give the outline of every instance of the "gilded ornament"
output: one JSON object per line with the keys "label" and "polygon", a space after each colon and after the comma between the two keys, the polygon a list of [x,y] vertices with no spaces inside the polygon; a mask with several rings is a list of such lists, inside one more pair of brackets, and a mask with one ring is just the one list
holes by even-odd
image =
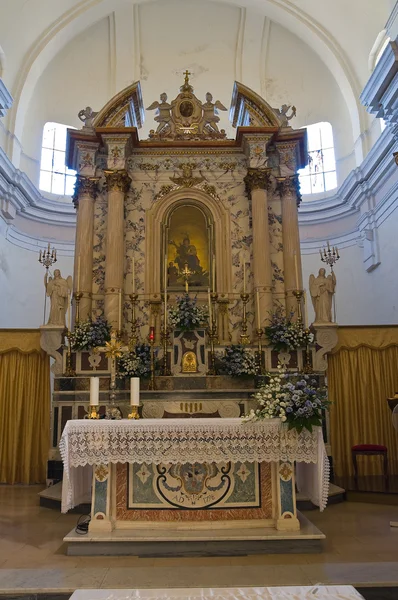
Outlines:
{"label": "gilded ornament", "polygon": [[126,170],[122,169],[120,170],[105,170],[104,173],[106,180],[106,184],[108,192],[113,191],[119,191],[125,193],[128,191],[131,181],[131,179]]}
{"label": "gilded ornament", "polygon": [[248,169],[247,175],[244,178],[247,193],[250,194],[253,190],[260,189],[266,190],[270,188],[271,182],[270,176],[271,174],[271,169]]}
{"label": "gilded ornament", "polygon": [[280,467],[279,472],[280,476],[283,481],[287,481],[291,479],[292,475],[292,470],[291,466],[286,463],[283,463]]}
{"label": "gilded ornament", "polygon": [[195,353],[191,351],[188,351],[183,355],[182,360],[182,372],[184,373],[197,372],[197,359]]}
{"label": "gilded ornament", "polygon": [[105,354],[106,358],[116,359],[117,358],[121,357],[123,353],[122,350],[122,342],[118,341],[114,335],[112,335],[111,341],[105,343]]}
{"label": "gilded ornament", "polygon": [[196,163],[183,163],[179,166],[182,171],[182,176],[176,177],[170,177],[171,181],[180,187],[186,187],[190,188],[195,186],[204,181],[204,177],[194,177],[192,173],[196,167]]}

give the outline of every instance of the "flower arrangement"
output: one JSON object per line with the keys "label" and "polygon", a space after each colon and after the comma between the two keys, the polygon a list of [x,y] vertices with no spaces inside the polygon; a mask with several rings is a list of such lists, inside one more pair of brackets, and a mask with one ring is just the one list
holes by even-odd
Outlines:
{"label": "flower arrangement", "polygon": [[168,322],[173,329],[178,329],[186,331],[194,330],[207,322],[208,318],[208,310],[207,305],[197,306],[197,297],[191,298],[187,292],[183,296],[176,297],[176,305],[169,309]]}
{"label": "flower arrangement", "polygon": [[255,355],[241,344],[233,344],[225,348],[225,354],[218,357],[220,367],[220,371],[227,375],[235,377],[246,376],[253,376],[258,374],[260,370]]}
{"label": "flower arrangement", "polygon": [[273,418],[280,418],[282,422],[286,422],[289,429],[296,429],[299,433],[305,428],[311,432],[313,426],[322,426],[322,411],[326,409],[330,403],[327,398],[326,390],[318,386],[317,381],[309,376],[297,373],[293,375],[287,373],[279,367],[279,372],[275,376],[271,376],[267,384],[262,387],[253,396],[260,406],[256,410],[252,409],[249,414],[244,417],[244,421],[254,421]]}
{"label": "flower arrangement", "polygon": [[276,351],[287,351],[305,347],[309,344],[313,343],[314,339],[314,335],[309,329],[305,329],[301,323],[295,322],[292,321],[293,312],[288,318],[280,312],[272,314],[270,323],[264,330],[266,336],[273,346]]}
{"label": "flower arrangement", "polygon": [[139,344],[131,352],[123,354],[118,360],[118,377],[120,378],[129,377],[127,378],[136,377],[144,378],[149,376],[151,368],[150,346],[145,344]]}
{"label": "flower arrangement", "polygon": [[98,346],[102,346],[111,339],[111,327],[108,323],[105,318],[101,316],[94,321],[90,319],[77,323],[73,331],[71,332],[70,337],[71,349],[74,351],[90,350],[90,349]]}

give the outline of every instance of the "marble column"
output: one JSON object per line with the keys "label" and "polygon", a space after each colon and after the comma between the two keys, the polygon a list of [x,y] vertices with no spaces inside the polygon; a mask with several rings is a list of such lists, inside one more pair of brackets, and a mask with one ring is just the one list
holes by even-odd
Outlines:
{"label": "marble column", "polygon": [[94,216],[94,205],[98,190],[98,178],[78,175],[76,181],[73,199],[77,212],[76,236],[75,241],[74,280],[74,292],[78,292],[82,294],[79,307],[80,320],[85,320],[91,316],[92,300],[93,256]]}
{"label": "marble column", "polygon": [[[262,328],[269,320],[272,309],[272,270],[270,254],[270,242],[268,216],[268,206],[267,191],[270,187],[271,183],[270,178],[271,169],[261,169],[249,168],[248,172],[244,179],[247,190],[251,197],[252,209],[253,253],[254,306],[256,314],[255,329],[259,321]],[[257,293],[259,301],[257,303]],[[258,306],[260,315],[258,315]]]}
{"label": "marble column", "polygon": [[[105,290],[105,317],[114,329],[118,329],[119,323],[119,313],[121,308],[121,314],[123,317],[124,286],[124,204],[125,194],[130,186],[131,180],[128,174],[123,168],[119,170],[115,170],[103,171],[106,178],[108,197],[108,205],[106,247]],[[123,328],[123,318],[121,324]]]}
{"label": "marble column", "polygon": [[298,218],[299,190],[298,175],[277,178],[277,189],[281,197],[282,217],[283,253],[284,263],[284,277],[286,300],[286,314],[294,313],[293,321],[297,318],[297,301],[293,294],[293,290],[303,290],[299,231]]}

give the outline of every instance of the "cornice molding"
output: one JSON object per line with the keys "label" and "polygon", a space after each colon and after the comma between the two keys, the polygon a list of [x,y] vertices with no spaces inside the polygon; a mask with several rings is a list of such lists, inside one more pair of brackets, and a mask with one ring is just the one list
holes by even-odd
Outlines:
{"label": "cornice molding", "polygon": [[0,117],[4,117],[8,109],[12,107],[13,99],[11,95],[5,85],[2,79],[0,77]]}

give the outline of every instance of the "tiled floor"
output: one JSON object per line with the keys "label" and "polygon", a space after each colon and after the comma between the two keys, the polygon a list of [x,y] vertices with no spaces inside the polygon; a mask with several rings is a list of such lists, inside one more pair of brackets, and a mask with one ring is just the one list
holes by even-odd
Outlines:
{"label": "tiled floor", "polygon": [[37,494],[41,487],[0,486],[0,593],[22,591],[53,591],[68,592],[80,588],[132,588],[223,587],[284,585],[307,585],[319,583],[365,585],[398,585],[398,529],[390,529],[389,520],[398,520],[398,507],[355,503],[332,505],[323,513],[312,511],[306,514],[327,536],[324,553],[315,555],[265,555],[237,557],[168,558],[108,557],[66,557],[62,539],[76,523],[78,515],[63,515],[50,509],[39,508]]}

